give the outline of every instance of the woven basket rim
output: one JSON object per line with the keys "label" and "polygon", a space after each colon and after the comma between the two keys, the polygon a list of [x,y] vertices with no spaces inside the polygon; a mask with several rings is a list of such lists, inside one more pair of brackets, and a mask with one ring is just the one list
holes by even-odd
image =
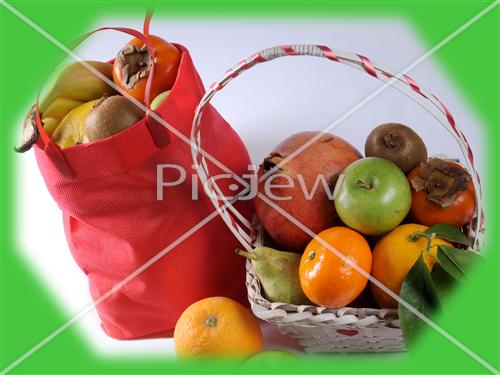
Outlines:
{"label": "woven basket rim", "polygon": [[[299,313],[307,313],[312,316],[331,314],[339,318],[347,316],[351,316],[355,317],[359,320],[371,317],[375,317],[377,323],[384,322],[388,328],[400,328],[397,309],[391,309],[372,307],[354,307],[328,308],[316,305],[297,305],[278,302],[269,302],[262,294],[261,282],[254,272],[251,262],[247,260],[246,264],[247,280],[247,290],[257,292],[255,293],[248,293],[248,298],[252,305],[258,306],[262,309],[267,311],[280,310],[284,311],[288,314]],[[267,319],[260,317],[267,321],[272,321],[273,318]],[[355,322],[346,324],[346,327],[355,323]],[[366,327],[372,326],[374,324],[368,324]],[[251,287],[256,284],[258,288]]]}

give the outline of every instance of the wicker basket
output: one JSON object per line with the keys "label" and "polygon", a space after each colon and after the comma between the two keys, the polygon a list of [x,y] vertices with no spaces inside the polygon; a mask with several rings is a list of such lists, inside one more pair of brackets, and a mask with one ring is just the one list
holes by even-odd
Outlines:
{"label": "wicker basket", "polygon": [[[325,58],[331,61],[345,64],[358,69],[392,86],[411,98],[425,109],[445,127],[458,144],[463,154],[465,167],[470,171],[473,182],[476,187],[477,213],[468,226],[468,235],[472,241],[472,249],[478,251],[480,236],[483,232],[483,217],[481,209],[481,188],[479,176],[475,167],[473,153],[465,136],[456,126],[452,115],[443,103],[434,95],[421,88],[415,81],[405,74],[396,74],[363,56],[345,52],[318,45],[284,45],[263,50],[242,61],[223,75],[206,93],[199,104],[194,118],[191,136],[193,161],[205,190],[224,221],[245,248],[249,251],[263,243],[262,231],[257,222],[251,223],[238,213],[231,203],[223,194],[215,179],[211,178],[206,159],[228,172],[226,168],[203,151],[201,147],[202,130],[201,123],[204,108],[216,93],[222,89],[227,83],[243,72],[257,65],[280,57],[304,55]],[[279,303],[271,303],[262,296],[260,283],[253,270],[251,265],[248,261],[246,282],[250,304],[255,315],[261,319],[277,325],[282,333],[291,335],[297,339],[306,352],[392,352],[405,350],[405,344],[396,309],[354,308],[349,307],[334,309],[315,306],[301,306]],[[234,178],[244,186],[249,185],[233,173]]]}

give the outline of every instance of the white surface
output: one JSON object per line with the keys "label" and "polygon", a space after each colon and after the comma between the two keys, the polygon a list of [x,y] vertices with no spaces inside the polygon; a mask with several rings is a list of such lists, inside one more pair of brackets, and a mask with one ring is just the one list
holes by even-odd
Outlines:
{"label": "white surface", "polygon": [[[356,70],[320,59],[301,57],[281,59],[258,67],[235,79],[213,102],[216,107],[242,137],[248,147],[254,163],[258,163],[282,139],[295,132],[307,130],[321,130],[381,85],[382,83]],[[223,20],[174,20],[168,21],[153,18],[151,32],[187,46],[206,86],[212,83],[227,69],[258,50],[278,44],[305,43],[317,43],[365,55],[395,70],[400,70],[426,52],[426,48],[406,23],[396,19],[334,19],[329,22],[297,21],[282,22],[275,20],[230,22]],[[48,193],[37,167],[32,151],[19,157],[19,226],[18,235],[23,254],[70,318],[91,302],[87,287],[87,280],[72,259],[66,244],[60,212]],[[401,122],[412,126],[424,138],[430,154],[446,154],[460,157],[458,147],[450,141],[450,136],[431,116],[405,96],[390,88],[345,121],[333,131],[363,151],[364,140],[373,127],[385,122]],[[410,73],[415,81],[438,96],[448,106],[476,152],[476,157],[481,173],[482,145],[479,122],[460,95],[450,79],[435,60],[427,60]],[[76,325],[91,347],[104,355],[164,355],[172,352],[172,341],[164,339],[123,342],[107,338],[100,328],[97,314],[93,310]],[[129,38],[113,32],[102,32],[92,39],[78,52],[82,57],[95,60],[108,60]],[[96,26],[125,26],[141,29],[142,20],[109,19],[96,22]],[[265,329],[271,347],[288,345],[275,330]]]}

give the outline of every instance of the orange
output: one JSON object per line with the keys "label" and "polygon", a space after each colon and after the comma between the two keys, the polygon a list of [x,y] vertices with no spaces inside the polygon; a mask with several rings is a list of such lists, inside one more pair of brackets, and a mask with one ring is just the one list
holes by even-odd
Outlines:
{"label": "orange", "polygon": [[[426,247],[427,239],[422,237],[415,241],[410,240],[410,235],[418,231],[424,232],[428,227],[417,224],[405,224],[397,227],[383,237],[376,245],[373,252],[373,257],[372,276],[392,291],[399,295],[402,284],[407,274],[418,258],[422,250]],[[383,308],[397,308],[398,302],[372,283],[371,285],[372,292],[377,303]],[[430,271],[435,263],[435,257],[424,252],[423,259]],[[447,241],[436,238],[432,240],[431,245],[442,244],[450,245]],[[436,255],[437,250],[435,247],[431,249],[431,254]]]}
{"label": "orange", "polygon": [[[325,307],[336,308],[345,306],[352,302],[364,289],[368,280],[366,276],[371,272],[372,256],[370,248],[363,236],[351,229],[344,227],[333,227],[319,233],[307,246],[302,256],[299,271],[300,280],[302,288],[307,297],[314,303]],[[363,270],[365,275],[357,271],[352,265],[345,261],[346,258]],[[339,257],[330,248],[334,249],[344,257]]]}
{"label": "orange", "polygon": [[246,308],[234,300],[224,297],[210,297],[196,302],[188,307],[182,314],[177,322],[174,333],[174,342],[177,355],[181,357],[220,356],[249,356],[263,350],[263,338],[258,321]]}

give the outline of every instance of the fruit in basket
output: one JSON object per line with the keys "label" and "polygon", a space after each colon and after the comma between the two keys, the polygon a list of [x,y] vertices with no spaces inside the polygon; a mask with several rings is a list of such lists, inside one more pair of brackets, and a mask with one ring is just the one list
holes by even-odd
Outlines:
{"label": "fruit in basket", "polygon": [[268,247],[260,247],[251,252],[247,252],[236,248],[236,253],[250,259],[256,275],[260,281],[262,286],[264,297],[271,302],[279,302],[297,305],[311,304],[305,295],[301,288],[299,276],[299,267],[301,259],[300,254],[276,250]]}
{"label": "fruit in basket", "polygon": [[139,121],[144,115],[144,111],[126,98],[117,94],[116,96],[104,97],[97,101],[88,115],[85,122],[87,135],[90,142],[105,138],[118,133],[124,130]]}
{"label": "fruit in basket", "polygon": [[175,351],[179,357],[207,357],[216,356],[243,357],[250,356],[263,350],[263,337],[258,321],[247,309],[234,300],[224,297],[210,297],[196,302],[189,306],[182,314],[176,324],[174,332],[174,339]]}
{"label": "fruit in basket", "polygon": [[400,224],[409,212],[411,204],[411,190],[405,175],[393,162],[378,157],[369,157],[357,161],[348,166],[339,177],[334,194],[335,207],[340,218],[346,225],[366,235],[377,235],[387,232]]}
{"label": "fruit in basket", "polygon": [[428,163],[423,163],[412,171],[408,176],[412,189],[412,198],[411,215],[416,222],[429,226],[437,224],[449,224],[459,228],[471,220],[476,210],[476,206],[475,189],[470,176],[464,168],[457,163],[451,162],[436,158],[432,158]]}
{"label": "fruit in basket", "polygon": [[[135,38],[122,48],[117,55],[113,67],[113,77],[115,84],[139,101],[144,102],[146,83],[151,69],[152,59],[147,47],[141,40]],[[150,35],[149,39],[155,51],[155,75],[152,83],[150,96],[151,100],[161,93],[172,88],[176,78],[181,56],[181,52],[176,47],[165,40],[157,36]]]}
{"label": "fruit in basket", "polygon": [[365,147],[365,156],[370,157],[378,157],[392,161],[406,174],[423,162],[427,162],[427,150],[423,141],[417,133],[407,126],[396,123],[387,123],[376,127],[369,135],[366,140]]}
{"label": "fruit in basket", "polygon": [[[425,231],[427,227],[423,225],[415,224],[404,224],[396,228],[387,234],[378,242],[373,251],[372,276],[393,292],[399,295],[402,284],[407,274],[419,257],[422,252],[426,247],[427,239],[422,237],[416,239],[412,238],[412,234]],[[382,290],[373,284],[371,284],[371,289],[375,299],[381,308],[396,308],[399,303]],[[423,259],[430,271],[434,265],[437,252],[435,245],[441,244],[442,245],[452,245],[445,240],[438,238],[434,238],[431,242],[431,254],[423,253]]]}
{"label": "fruit in basket", "polygon": [[[335,208],[331,201],[333,197],[333,189],[340,173],[351,163],[361,158],[360,154],[354,147],[344,140],[331,134],[311,131],[296,134],[291,136],[278,145],[259,167],[258,175],[260,179],[258,189],[259,193],[265,196],[277,206],[316,233],[334,225],[336,216]],[[290,251],[302,252],[305,247],[311,239],[309,235],[257,195],[255,202],[256,212],[261,224],[268,234],[280,245]],[[295,151],[315,137],[320,137],[301,152],[295,155]],[[293,156],[283,165],[278,167],[279,163],[289,156]]]}
{"label": "fruit in basket", "polygon": [[59,124],[51,137],[52,141],[62,148],[70,147],[75,145],[89,142],[86,126],[86,120],[95,105],[99,100],[92,100],[77,107],[68,113]]}
{"label": "fruit in basket", "polygon": [[151,102],[150,107],[152,110],[156,110],[163,102],[168,96],[169,95],[171,90],[166,90],[168,91],[165,91],[156,96]]}
{"label": "fruit in basket", "polygon": [[[117,94],[115,90],[92,71],[77,61],[68,65],[60,74],[49,92],[41,103],[39,109],[42,114],[49,109],[52,104],[52,110],[58,113],[58,117],[62,118],[65,114],[60,112],[65,108],[67,114],[72,109],[71,100],[75,101],[86,102],[93,100],[98,99],[104,95],[112,95]],[[86,61],[87,64],[107,78],[112,79],[112,65],[107,63],[95,61]],[[47,115],[47,117],[55,117],[52,115]]]}
{"label": "fruit in basket", "polygon": [[[300,280],[302,288],[307,297],[314,303],[325,307],[336,308],[346,306],[356,299],[362,292],[366,286],[368,281],[367,277],[370,273],[372,266],[372,254],[369,246],[365,238],[352,229],[344,227],[333,227],[319,233],[307,246],[302,257],[299,270]],[[359,273],[361,269],[365,274]]]}

